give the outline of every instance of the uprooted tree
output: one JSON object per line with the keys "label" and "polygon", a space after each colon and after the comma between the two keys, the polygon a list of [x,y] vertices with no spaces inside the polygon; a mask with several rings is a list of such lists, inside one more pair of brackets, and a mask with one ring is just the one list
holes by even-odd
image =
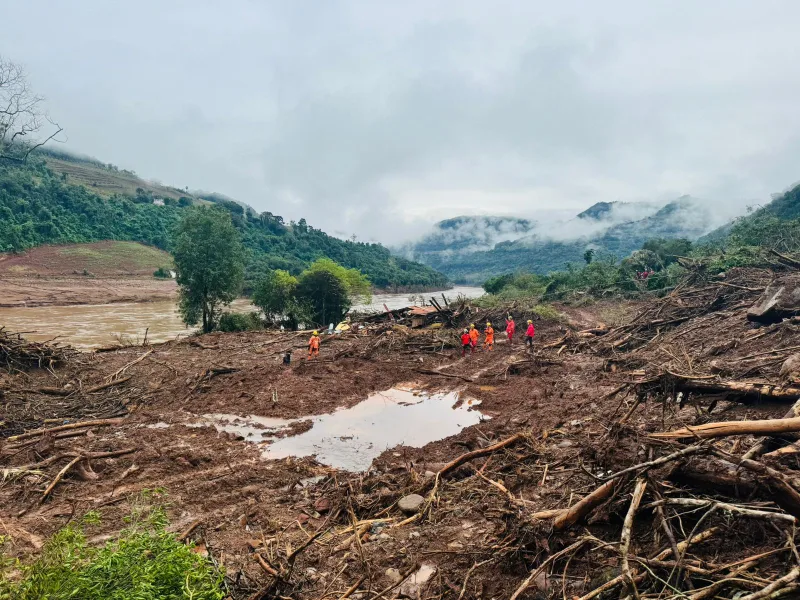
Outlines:
{"label": "uprooted tree", "polygon": [[192,325],[202,322],[203,332],[211,332],[215,327],[221,306],[228,304],[238,296],[243,286],[244,264],[244,255],[239,233],[231,221],[230,213],[218,207],[195,207],[188,210],[176,229],[173,251],[180,296],[180,310],[185,323]]}
{"label": "uprooted tree", "polygon": [[44,109],[44,98],[36,94],[31,90],[24,70],[21,65],[0,57],[0,159],[23,162],[32,151],[57,137],[63,129],[48,116]]}

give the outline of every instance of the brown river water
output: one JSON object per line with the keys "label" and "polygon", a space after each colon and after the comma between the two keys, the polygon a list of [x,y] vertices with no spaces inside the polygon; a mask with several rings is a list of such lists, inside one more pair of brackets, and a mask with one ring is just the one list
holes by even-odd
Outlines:
{"label": "brown river water", "polygon": [[[174,301],[167,300],[153,302],[58,306],[0,308],[0,325],[13,332],[24,332],[27,338],[37,341],[57,340],[81,348],[88,349],[110,345],[122,340],[133,343],[142,343],[146,332],[148,341],[163,342],[193,333],[195,329],[186,327],[181,319]],[[384,303],[390,310],[415,303],[409,293],[398,294],[374,294],[371,304],[354,306],[354,310],[383,310]],[[480,296],[484,290],[474,287],[457,287],[444,292],[448,300],[453,300],[460,294],[470,297]],[[255,309],[248,299],[242,298],[233,302],[230,309],[237,312],[247,312]],[[424,294],[426,299],[433,295],[440,299],[442,292]],[[420,297],[415,297],[416,302],[420,303]]]}

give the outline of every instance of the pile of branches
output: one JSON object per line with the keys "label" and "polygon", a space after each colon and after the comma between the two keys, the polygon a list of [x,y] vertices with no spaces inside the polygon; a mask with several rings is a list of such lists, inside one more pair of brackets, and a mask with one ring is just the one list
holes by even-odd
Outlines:
{"label": "pile of branches", "polygon": [[20,370],[31,368],[51,368],[68,360],[73,357],[80,353],[70,347],[47,342],[43,343],[28,340],[19,333],[12,333],[0,326],[0,366],[9,371]]}
{"label": "pile of branches", "polygon": [[688,321],[696,320],[698,328],[704,324],[701,319],[715,319],[727,317],[739,311],[744,312],[764,290],[772,276],[771,271],[752,269],[739,269],[733,271],[724,278],[706,279],[696,273],[686,279],[667,295],[646,304],[630,322],[599,335],[595,348],[601,354],[611,354],[617,352],[626,352],[647,347],[659,341],[664,335]]}

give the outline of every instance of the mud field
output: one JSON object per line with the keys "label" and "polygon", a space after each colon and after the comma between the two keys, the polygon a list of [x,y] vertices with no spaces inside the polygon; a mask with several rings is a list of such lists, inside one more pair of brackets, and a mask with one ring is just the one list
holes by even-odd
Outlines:
{"label": "mud field", "polygon": [[[611,328],[598,318],[609,306],[566,308],[560,322],[538,320],[535,354],[526,353],[520,341],[461,358],[456,329],[416,330],[390,323],[374,323],[363,332],[324,337],[319,360],[304,361],[307,333],[213,334],[157,345],[86,354],[23,342],[5,333],[0,370],[0,460],[5,474],[0,489],[0,526],[12,541],[11,552],[25,560],[36,555],[49,534],[92,509],[101,512],[102,522],[90,530],[96,544],[120,531],[132,497],[146,489],[167,490],[173,531],[225,569],[230,598],[461,598],[727,597],[774,587],[761,597],[796,597],[799,571],[793,533],[800,507],[797,438],[761,438],[762,432],[710,438],[713,423],[787,417],[800,393],[784,364],[800,344],[792,306],[753,320],[746,315],[776,280],[792,282],[793,274],[743,270],[714,281],[698,280],[633,308],[625,323]],[[469,318],[502,322],[502,315],[471,310]],[[292,365],[282,365],[282,354],[294,348]]]}

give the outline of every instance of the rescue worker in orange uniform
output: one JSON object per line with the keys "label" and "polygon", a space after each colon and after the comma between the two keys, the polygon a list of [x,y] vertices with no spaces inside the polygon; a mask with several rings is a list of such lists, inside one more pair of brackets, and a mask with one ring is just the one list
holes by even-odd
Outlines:
{"label": "rescue worker in orange uniform", "polygon": [[469,329],[465,328],[461,336],[462,348],[462,357],[466,356],[467,349],[471,348],[472,344],[472,341],[470,336]]}
{"label": "rescue worker in orange uniform", "polygon": [[484,331],[485,334],[484,349],[488,348],[489,352],[493,349],[494,341],[494,330],[492,327],[490,322],[487,322],[486,327]]}
{"label": "rescue worker in orange uniform", "polygon": [[479,333],[474,323],[470,325],[469,334],[471,342],[472,352],[474,354],[479,338]]}
{"label": "rescue worker in orange uniform", "polygon": [[320,340],[318,331],[314,330],[308,344],[308,355],[307,359],[317,358],[319,355]]}
{"label": "rescue worker in orange uniform", "polygon": [[509,344],[510,346],[513,341],[513,336],[515,332],[515,323],[513,317],[509,314],[506,320],[506,331]]}

